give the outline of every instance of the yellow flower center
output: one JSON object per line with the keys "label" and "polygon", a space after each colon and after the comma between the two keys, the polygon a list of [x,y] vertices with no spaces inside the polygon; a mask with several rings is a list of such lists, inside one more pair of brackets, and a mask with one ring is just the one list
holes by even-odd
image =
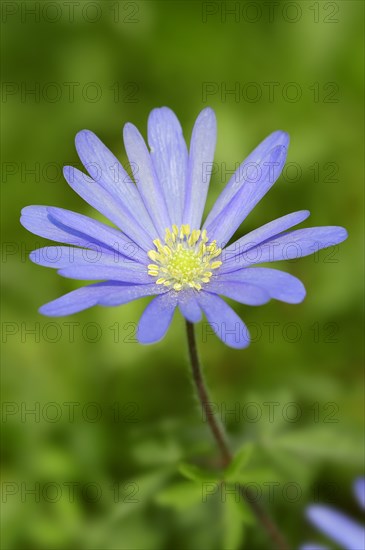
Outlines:
{"label": "yellow flower center", "polygon": [[212,271],[221,266],[222,262],[215,259],[223,252],[217,246],[216,241],[208,242],[208,238],[206,230],[203,231],[195,229],[191,231],[189,225],[182,225],[180,228],[173,224],[172,230],[166,228],[165,238],[165,242],[161,243],[160,239],[153,240],[156,249],[148,251],[148,256],[154,263],[148,265],[148,274],[156,279],[156,284],[170,286],[177,292],[185,288],[193,288],[200,291],[203,283],[208,283],[212,275]]}

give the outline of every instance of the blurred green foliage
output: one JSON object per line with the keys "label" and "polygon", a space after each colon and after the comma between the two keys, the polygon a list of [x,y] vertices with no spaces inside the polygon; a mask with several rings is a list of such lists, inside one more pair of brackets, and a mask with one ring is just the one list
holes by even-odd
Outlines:
{"label": "blurred green foliage", "polygon": [[201,109],[209,104],[216,111],[218,122],[217,166],[212,179],[208,207],[213,203],[233,170],[259,141],[276,128],[290,132],[289,168],[240,228],[241,234],[293,210],[311,209],[310,225],[345,225],[350,238],[337,249],[279,266],[301,278],[307,289],[307,299],[297,307],[273,301],[260,309],[234,305],[251,330],[254,341],[246,351],[233,351],[205,331],[204,323],[197,327],[198,342],[216,413],[226,423],[233,449],[251,447],[250,457],[237,476],[256,485],[260,497],[295,547],[309,538],[322,540],[303,518],[306,504],[315,501],[337,505],[356,517],[357,511],[351,493],[351,480],[361,473],[363,463],[361,257],[362,225],[362,43],[363,2],[354,1],[241,2],[158,1],[2,2],[3,95],[2,99],[3,351],[3,410],[2,427],[3,549],[170,549],[193,550],[204,548],[261,550],[270,546],[244,505],[240,506],[213,481],[192,480],[191,464],[210,471],[218,470],[218,454],[193,393],[188,364],[183,320],[177,315],[165,340],[149,348],[135,342],[134,327],[148,299],[119,308],[94,308],[69,318],[47,319],[37,313],[38,306],[80,285],[30,263],[26,253],[46,241],[26,232],[19,224],[20,209],[27,204],[52,204],[95,216],[91,208],[69,189],[60,172],[63,164],[78,162],[72,139],[81,128],[93,130],[124,163],[126,159],[121,140],[121,125],[130,120],[145,133],[149,110],[165,104],[176,111],[188,140],[194,120]]}

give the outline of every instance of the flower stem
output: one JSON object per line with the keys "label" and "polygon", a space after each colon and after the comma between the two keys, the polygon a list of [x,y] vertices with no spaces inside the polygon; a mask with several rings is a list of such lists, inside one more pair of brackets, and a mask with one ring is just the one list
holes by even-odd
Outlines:
{"label": "flower stem", "polygon": [[[222,455],[223,467],[227,467],[232,460],[233,456],[228,444],[226,434],[222,424],[217,421],[212,410],[208,392],[204,379],[198,356],[197,348],[194,329],[194,325],[187,321],[186,324],[188,344],[194,382],[201,405],[204,412],[204,417],[208,419],[209,426]],[[281,532],[268,514],[248,488],[243,485],[239,485],[241,494],[253,511],[277,550],[290,550],[289,546]]]}

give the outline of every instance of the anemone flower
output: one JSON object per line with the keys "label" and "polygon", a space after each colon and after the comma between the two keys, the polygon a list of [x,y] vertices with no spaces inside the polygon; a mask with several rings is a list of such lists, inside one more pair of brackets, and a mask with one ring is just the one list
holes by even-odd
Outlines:
{"label": "anemone flower", "polygon": [[128,122],[124,128],[124,144],[133,173],[133,180],[116,158],[91,131],[83,130],[76,135],[76,149],[89,176],[71,166],[64,167],[64,176],[71,188],[116,227],[65,209],[45,206],[27,206],[22,211],[21,222],[29,231],[63,245],[45,247],[32,252],[30,258],[34,263],[57,269],[62,276],[80,280],[99,281],[73,291],[41,307],[40,312],[47,316],[63,316],[76,313],[96,305],[117,306],[145,296],[155,296],[143,313],[139,322],[137,335],[140,343],[153,343],[164,337],[177,307],[189,323],[199,323],[203,313],[217,336],[232,348],[245,348],[249,342],[249,334],[243,321],[221,297],[227,297],[244,304],[258,306],[274,299],[293,304],[301,302],[305,295],[304,285],[296,277],[276,269],[255,266],[265,263],[305,256],[341,242],[348,236],[343,227],[332,226],[292,229],[310,216],[307,210],[287,214],[247,234],[230,244],[233,235],[248,215],[279,177],[285,163],[289,138],[284,131],[275,131],[259,144],[240,166],[218,197],[209,215],[202,221],[209,183],[216,140],[216,119],[212,109],[205,108],[196,119],[188,151],[179,121],[170,109],[164,107],[152,110],[148,122],[148,147],[136,127]]}

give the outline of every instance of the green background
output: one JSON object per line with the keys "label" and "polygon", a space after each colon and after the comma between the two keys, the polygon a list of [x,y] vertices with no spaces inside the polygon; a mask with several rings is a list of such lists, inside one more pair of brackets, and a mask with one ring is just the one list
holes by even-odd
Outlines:
{"label": "green background", "polygon": [[[352,480],[362,473],[363,456],[362,375],[362,161],[362,1],[313,2],[187,2],[154,0],[130,2],[2,2],[3,82],[2,86],[3,362],[2,473],[3,505],[2,548],[11,549],[216,549],[271,548],[259,526],[251,521],[242,503],[238,505],[217,486],[189,481],[178,471],[182,462],[213,470],[219,467],[219,456],[194,395],[190,377],[183,320],[177,313],[164,341],[149,347],[135,342],[135,327],[148,299],[117,308],[94,308],[68,318],[48,319],[36,313],[39,306],[81,285],[28,261],[27,252],[47,242],[19,226],[20,208],[30,204],[56,205],[94,216],[94,211],[69,189],[61,174],[62,165],[79,163],[73,142],[75,133],[84,127],[94,131],[122,161],[126,161],[120,132],[125,121],[134,122],[145,136],[149,110],[166,104],[177,113],[188,141],[196,114],[208,104],[215,110],[218,122],[218,140],[208,206],[212,205],[236,165],[271,131],[281,128],[291,135],[287,170],[239,229],[240,235],[286,213],[302,209],[312,210],[308,225],[344,225],[350,238],[337,249],[321,251],[319,255],[280,264],[281,268],[300,277],[308,290],[304,303],[293,306],[274,301],[260,308],[234,305],[251,330],[254,341],[247,350],[234,351],[206,331],[204,322],[197,326],[198,343],[215,410],[227,426],[232,449],[250,445],[253,453],[240,475],[255,484],[259,497],[295,547],[307,540],[326,541],[305,521],[305,506],[315,501],[336,506],[357,518],[359,513],[351,491]],[[216,493],[203,498],[206,489]]]}

